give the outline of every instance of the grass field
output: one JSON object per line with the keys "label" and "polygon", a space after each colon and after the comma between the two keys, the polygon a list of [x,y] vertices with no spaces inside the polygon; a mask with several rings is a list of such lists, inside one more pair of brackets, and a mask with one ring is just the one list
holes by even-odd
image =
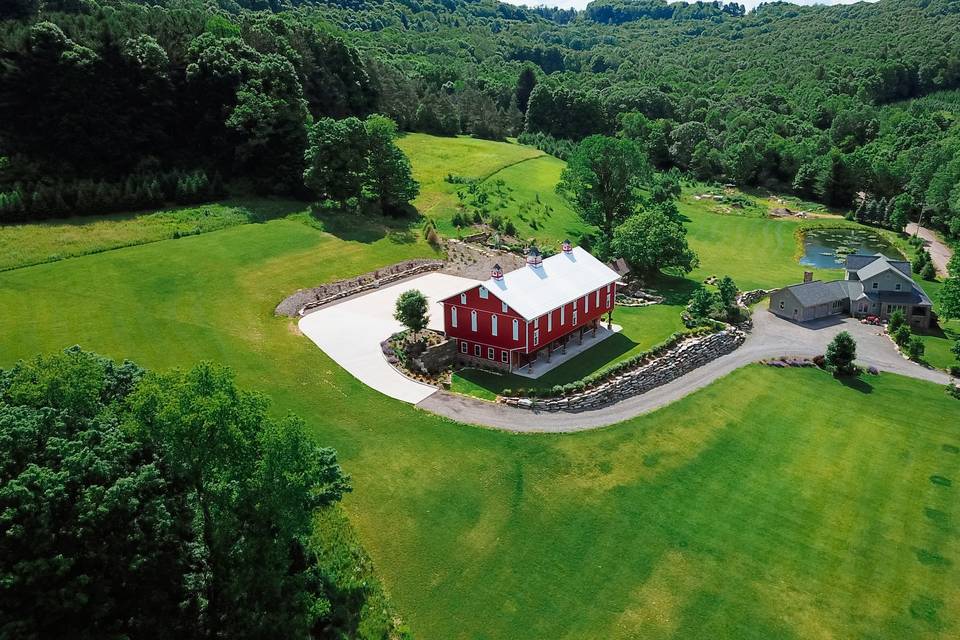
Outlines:
{"label": "grass field", "polygon": [[293,321],[271,317],[272,307],[286,292],[430,251],[421,241],[340,239],[290,218],[0,273],[0,365],[76,343],[110,356],[131,358],[160,370],[209,358],[233,366],[241,383],[270,393],[278,410],[302,414],[320,441],[336,447],[356,489],[344,502],[394,601],[418,638],[891,638],[952,638],[960,634],[960,513],[955,493],[960,479],[960,405],[936,386],[886,375],[849,388],[816,371],[749,367],[662,411],[612,428],[570,436],[523,437],[454,424],[378,395],[348,375],[300,335]]}
{"label": "grass field", "polygon": [[421,194],[414,202],[419,210],[436,221],[439,231],[449,237],[457,237],[458,232],[451,221],[460,203],[455,193],[465,185],[448,183],[445,179],[451,174],[464,179],[486,181],[503,180],[508,194],[499,213],[515,222],[519,236],[525,240],[536,239],[539,244],[549,246],[557,245],[565,238],[577,239],[588,227],[581,222],[565,200],[555,193],[555,188],[565,163],[534,148],[506,142],[491,142],[462,137],[440,138],[423,134],[407,134],[399,140],[399,145],[412,159],[414,177],[420,182]]}
{"label": "grass field", "polygon": [[168,239],[178,236],[203,233],[253,221],[257,216],[246,208],[229,204],[214,203],[192,207],[182,207],[141,214],[122,214],[89,218],[78,217],[32,224],[0,225],[0,270],[53,261],[128,246]]}

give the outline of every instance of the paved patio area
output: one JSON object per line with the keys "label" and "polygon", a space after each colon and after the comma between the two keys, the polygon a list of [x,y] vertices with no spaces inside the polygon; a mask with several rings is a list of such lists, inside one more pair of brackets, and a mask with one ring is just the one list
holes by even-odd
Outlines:
{"label": "paved patio area", "polygon": [[443,330],[443,313],[438,301],[477,283],[473,280],[440,273],[432,273],[394,284],[320,309],[302,318],[299,322],[300,330],[342,367],[363,383],[393,398],[415,404],[436,392],[436,388],[416,382],[402,375],[386,362],[379,345],[381,341],[404,327],[393,318],[396,299],[405,291],[418,288],[431,302],[429,328]]}

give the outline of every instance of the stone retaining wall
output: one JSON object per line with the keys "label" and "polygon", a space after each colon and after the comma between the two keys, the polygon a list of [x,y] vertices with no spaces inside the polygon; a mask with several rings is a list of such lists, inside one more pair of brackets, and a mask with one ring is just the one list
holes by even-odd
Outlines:
{"label": "stone retaining wall", "polygon": [[497,400],[508,405],[545,411],[581,411],[603,407],[632,396],[639,395],[670,382],[738,348],[747,338],[742,330],[732,327],[720,332],[697,338],[688,339],[669,349],[656,359],[638,368],[620,375],[583,392],[563,397],[542,399],[511,397],[501,398]]}
{"label": "stone retaining wall", "polygon": [[444,265],[443,261],[438,260],[419,259],[405,261],[351,278],[321,285],[315,288],[298,291],[281,302],[275,309],[275,314],[295,317],[304,315],[312,310],[335,301],[386,285],[419,274],[440,270]]}
{"label": "stone retaining wall", "polygon": [[752,291],[741,292],[737,297],[737,301],[741,306],[748,307],[760,301],[769,294],[769,291],[762,289],[750,290]]}

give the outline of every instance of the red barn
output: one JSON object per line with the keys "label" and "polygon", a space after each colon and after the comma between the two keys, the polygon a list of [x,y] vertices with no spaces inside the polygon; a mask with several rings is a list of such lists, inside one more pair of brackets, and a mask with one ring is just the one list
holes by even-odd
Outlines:
{"label": "red barn", "polygon": [[505,274],[495,265],[488,280],[442,301],[446,336],[457,339],[457,346],[462,359],[511,370],[531,364],[542,354],[547,360],[555,349],[565,350],[570,338],[581,340],[584,330],[595,330],[602,316],[613,311],[618,274],[584,250],[564,241],[563,252],[543,260],[535,248],[529,251],[526,266]]}

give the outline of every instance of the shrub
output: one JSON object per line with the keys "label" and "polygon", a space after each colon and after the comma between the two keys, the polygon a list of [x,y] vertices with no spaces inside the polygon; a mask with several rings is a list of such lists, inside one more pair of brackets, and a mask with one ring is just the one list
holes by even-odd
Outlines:
{"label": "shrub", "polygon": [[892,335],[901,327],[905,325],[905,316],[903,312],[898,309],[889,316],[888,325],[888,333]]}
{"label": "shrub", "polygon": [[946,385],[946,390],[948,394],[957,399],[960,399],[960,387],[953,384]]}
{"label": "shrub", "polygon": [[892,336],[897,345],[903,348],[911,338],[911,331],[909,326],[903,323],[897,330],[893,332]]}
{"label": "shrub", "polygon": [[503,233],[510,236],[516,236],[517,230],[515,225],[512,219],[508,219],[505,224],[503,228]]}
{"label": "shrub", "polygon": [[923,341],[919,336],[914,335],[909,338],[906,347],[906,352],[909,358],[916,361],[921,360],[925,352],[925,345]]}
{"label": "shrub", "polygon": [[856,356],[856,342],[848,332],[844,331],[836,335],[828,346],[825,356],[825,365],[837,376],[856,375],[858,370],[854,363]]}
{"label": "shrub", "polygon": [[930,281],[934,281],[936,278],[936,270],[932,262],[928,261],[923,267],[920,274],[923,279]]}

